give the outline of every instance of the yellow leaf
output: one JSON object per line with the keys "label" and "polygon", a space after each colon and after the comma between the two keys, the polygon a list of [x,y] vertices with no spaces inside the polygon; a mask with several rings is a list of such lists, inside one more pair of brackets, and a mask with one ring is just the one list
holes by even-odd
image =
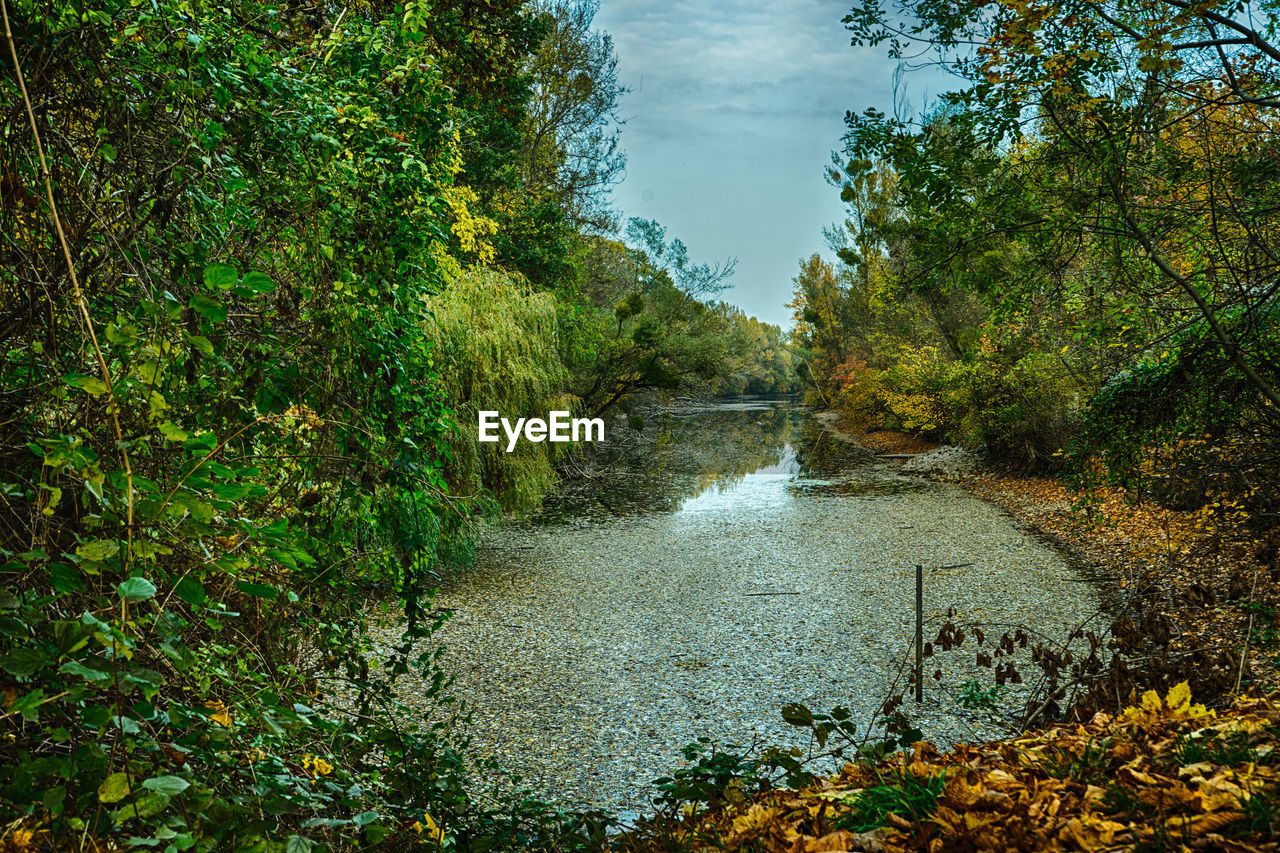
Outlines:
{"label": "yellow leaf", "polygon": [[444,837],[441,829],[430,815],[430,814],[424,811],[422,821],[415,823],[414,828],[421,834],[438,844],[443,844]]}
{"label": "yellow leaf", "polygon": [[210,720],[224,727],[230,728],[232,725],[232,718],[229,710],[221,700],[216,700],[212,702],[206,703],[206,707],[215,712],[210,716]]}
{"label": "yellow leaf", "polygon": [[1170,711],[1183,711],[1189,708],[1191,696],[1191,692],[1187,682],[1183,681],[1171,688],[1165,700]]}

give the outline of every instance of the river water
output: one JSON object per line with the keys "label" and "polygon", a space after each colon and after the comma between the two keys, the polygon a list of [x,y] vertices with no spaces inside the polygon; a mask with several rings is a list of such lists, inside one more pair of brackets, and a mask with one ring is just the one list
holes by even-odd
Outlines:
{"label": "river water", "polygon": [[[1092,589],[1064,557],[1020,527],[1011,516],[952,485],[909,476],[828,434],[804,408],[763,402],[704,407],[655,416],[637,437],[620,424],[610,428],[629,438],[605,453],[606,463],[557,490],[539,517],[493,530],[483,542],[476,568],[441,590],[436,603],[455,612],[440,634],[458,694],[473,712],[477,746],[539,795],[558,803],[643,812],[654,792],[650,781],[684,764],[679,748],[701,736],[739,745],[807,745],[805,733],[782,722],[778,709],[795,701],[823,711],[842,705],[865,723],[890,693],[914,633],[914,565],[926,565],[925,613],[934,630],[951,607],[959,619],[995,625],[1024,624],[1059,639],[1097,606]],[[975,667],[973,641],[960,649],[930,660],[926,702],[905,708],[928,738],[942,744],[998,736],[1001,728],[989,713],[962,709],[955,699],[963,683],[976,677],[991,685],[991,671]],[[1022,688],[1008,688],[999,698],[1006,715],[1027,700]]]}

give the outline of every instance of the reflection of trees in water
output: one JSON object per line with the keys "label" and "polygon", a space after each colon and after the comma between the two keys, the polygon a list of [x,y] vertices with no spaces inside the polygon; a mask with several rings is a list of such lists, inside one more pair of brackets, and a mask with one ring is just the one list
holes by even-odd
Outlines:
{"label": "reflection of trees in water", "polygon": [[854,446],[833,436],[813,418],[804,418],[793,441],[795,447],[797,463],[808,475],[817,478],[834,478],[848,471],[851,465],[865,461],[871,454],[859,446]]}
{"label": "reflection of trees in water", "polygon": [[756,410],[724,409],[667,413],[653,418],[640,434],[619,426],[609,444],[601,447],[591,465],[578,476],[568,476],[547,499],[543,516],[554,521],[576,516],[625,515],[676,510],[684,500],[713,488],[726,489],[737,485],[747,474],[781,463],[787,443],[792,445],[800,459],[812,459],[821,467],[834,463],[835,443],[801,409],[781,405]]}

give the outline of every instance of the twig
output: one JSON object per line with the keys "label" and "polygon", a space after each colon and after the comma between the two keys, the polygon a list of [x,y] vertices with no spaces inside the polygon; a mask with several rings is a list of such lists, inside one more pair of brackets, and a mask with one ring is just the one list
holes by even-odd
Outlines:
{"label": "twig", "polygon": [[743,595],[748,596],[766,596],[789,595],[798,595],[802,593],[799,591],[779,591],[775,592],[768,592],[746,593]]}
{"label": "twig", "polygon": [[1243,677],[1255,615],[1252,605],[1254,601],[1258,572],[1255,567],[1248,605],[1250,611],[1244,644],[1242,648],[1239,667],[1233,693],[1238,693]]}

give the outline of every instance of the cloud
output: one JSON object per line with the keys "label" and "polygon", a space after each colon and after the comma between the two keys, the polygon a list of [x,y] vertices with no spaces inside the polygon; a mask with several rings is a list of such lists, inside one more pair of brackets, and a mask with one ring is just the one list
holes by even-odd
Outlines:
{"label": "cloud", "polygon": [[840,21],[850,6],[829,0],[779,0],[765,3],[742,0],[603,0],[595,23],[613,36],[623,83],[633,90],[623,99],[623,143],[629,156],[628,179],[615,192],[615,202],[627,214],[659,219],[700,258],[740,257],[734,289],[726,295],[746,310],[772,322],[787,322],[791,283],[798,259],[822,248],[822,226],[843,218],[843,207],[822,176],[831,150],[841,147],[845,111],[891,107],[893,68],[882,48],[854,49]]}

